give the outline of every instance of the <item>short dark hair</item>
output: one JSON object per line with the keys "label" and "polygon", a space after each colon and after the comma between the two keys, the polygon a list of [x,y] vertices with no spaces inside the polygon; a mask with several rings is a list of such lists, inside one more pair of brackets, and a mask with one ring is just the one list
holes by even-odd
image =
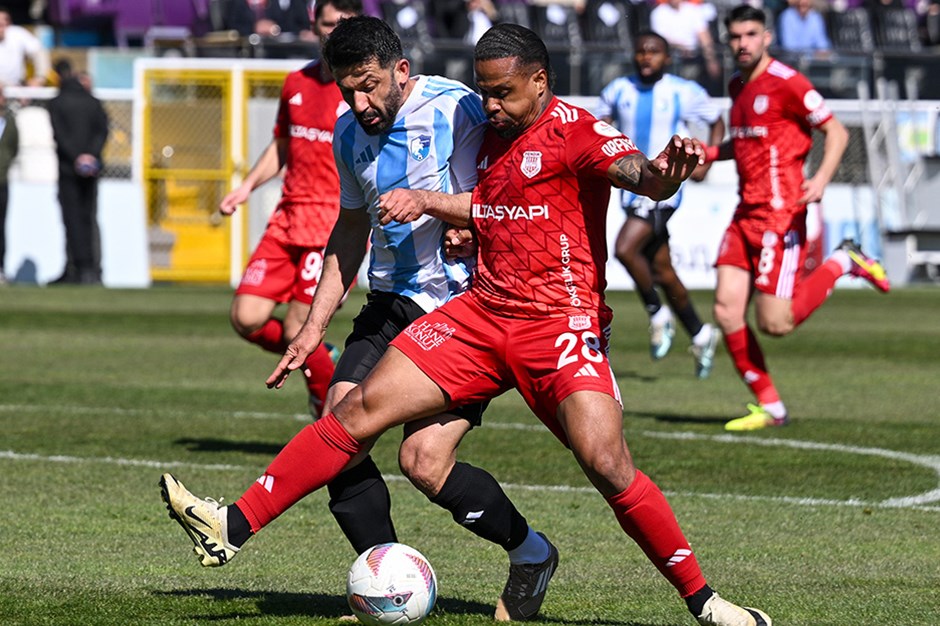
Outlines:
{"label": "short dark hair", "polygon": [[358,15],[362,14],[363,9],[361,0],[319,0],[315,3],[314,12],[314,22],[321,16],[324,6],[332,6],[336,11],[344,13],[352,13]]}
{"label": "short dark hair", "polygon": [[68,78],[73,76],[73,72],[71,62],[66,58],[58,58],[53,64],[53,68],[56,74],[62,79]]}
{"label": "short dark hair", "polygon": [[671,53],[670,43],[660,34],[648,29],[644,29],[637,33],[634,39],[634,48],[635,50],[640,39],[649,37],[650,38],[658,39],[662,43],[665,48],[665,51],[667,55]]}
{"label": "short dark hair", "polygon": [[726,28],[733,23],[748,21],[755,21],[761,23],[765,28],[767,25],[767,18],[766,14],[763,10],[747,4],[743,4],[736,7],[729,12],[724,21]]}
{"label": "short dark hair", "polygon": [[360,15],[340,20],[323,47],[323,57],[331,69],[357,67],[375,59],[381,68],[388,68],[404,57],[401,41],[388,24],[375,17]]}
{"label": "short dark hair", "polygon": [[546,71],[549,81],[549,88],[554,87],[555,75],[550,63],[548,52],[544,43],[535,32],[518,24],[510,23],[501,23],[491,28],[484,33],[477,43],[474,50],[474,62],[515,57],[519,64],[528,67],[535,66]]}

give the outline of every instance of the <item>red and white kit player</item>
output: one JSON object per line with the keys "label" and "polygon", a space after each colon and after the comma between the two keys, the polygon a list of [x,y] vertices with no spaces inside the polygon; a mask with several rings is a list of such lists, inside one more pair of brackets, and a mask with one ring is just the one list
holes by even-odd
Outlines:
{"label": "red and white kit player", "polygon": [[[173,500],[174,510],[192,506],[211,519],[197,530],[232,555],[239,547],[228,543],[235,523],[243,530],[249,523],[231,511],[251,512],[250,530],[258,531],[304,496],[329,482],[355,455],[389,427],[439,413],[460,404],[491,398],[515,387],[538,417],[572,452],[587,476],[609,505],[620,525],[685,600],[690,611],[702,626],[771,626],[771,619],[760,610],[737,607],[710,589],[669,505],[659,488],[635,467],[623,436],[621,403],[607,356],[606,330],[611,318],[604,299],[606,252],[605,222],[611,183],[658,200],[670,197],[705,157],[700,142],[674,137],[652,162],[636,150],[629,139],[584,110],[559,102],[552,94],[548,50],[535,33],[519,25],[504,23],[489,29],[475,46],[475,75],[490,125],[478,158],[479,178],[471,198],[397,189],[383,195],[381,220],[414,220],[422,208],[449,213],[457,225],[473,224],[480,248],[472,288],[419,319],[398,336],[370,374],[327,415],[298,433],[273,460],[267,471],[279,477],[271,490],[256,482],[227,510],[198,505],[199,500],[187,492]],[[519,591],[541,604],[551,572],[536,572],[519,580]],[[284,360],[267,381],[270,386],[282,383],[287,370]],[[191,538],[197,528],[187,521]]]}
{"label": "red and white kit player", "polygon": [[[320,277],[325,247],[339,213],[339,180],[332,149],[333,129],[338,116],[348,108],[327,66],[319,60],[287,75],[282,88],[273,140],[255,164],[240,186],[225,196],[220,205],[221,213],[230,215],[247,200],[252,191],[284,170],[281,197],[261,239],[246,267],[232,303],[230,317],[232,325],[241,336],[267,351],[281,355],[305,321]],[[305,377],[311,414],[318,417],[332,377],[339,350],[325,343],[306,359]],[[313,24],[314,30],[321,38],[329,34],[341,18],[358,14],[358,4],[336,1],[318,3]],[[275,316],[275,308],[284,302],[288,305],[283,320]]]}
{"label": "red and white kit player", "polygon": [[[709,159],[734,159],[738,169],[740,202],[718,252],[715,318],[724,334],[728,351],[741,377],[753,392],[759,404],[748,404],[749,414],[726,423],[726,430],[750,430],[788,423],[787,411],[770,376],[757,339],[746,322],[746,310],[753,293],[758,327],[762,332],[776,336],[788,335],[827,299],[837,279],[846,273],[862,277],[884,292],[890,289],[883,268],[848,239],[814,271],[805,274],[807,204],[820,201],[840,162],[849,135],[807,78],[797,71],[771,58],[766,51],[772,39],[763,10],[743,5],[733,10],[726,19],[729,45],[739,70],[728,85],[733,102],[730,114],[730,138],[720,146],[710,147],[706,152]],[[811,147],[813,129],[825,135],[823,157],[813,177],[804,178],[805,161]]]}

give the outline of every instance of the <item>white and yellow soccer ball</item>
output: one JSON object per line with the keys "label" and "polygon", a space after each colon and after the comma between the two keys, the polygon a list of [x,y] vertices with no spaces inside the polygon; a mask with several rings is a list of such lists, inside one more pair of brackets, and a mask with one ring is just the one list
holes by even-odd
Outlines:
{"label": "white and yellow soccer ball", "polygon": [[351,609],[362,623],[371,626],[407,625],[416,626],[425,620],[433,608],[437,597],[437,578],[428,560],[416,549],[400,543],[387,543],[374,546],[362,553],[350,567],[347,582],[347,599]]}

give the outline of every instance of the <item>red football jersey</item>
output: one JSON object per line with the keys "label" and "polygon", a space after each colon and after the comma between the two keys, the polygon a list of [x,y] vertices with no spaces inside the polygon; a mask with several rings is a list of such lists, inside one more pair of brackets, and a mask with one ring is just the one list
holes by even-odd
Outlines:
{"label": "red football jersey", "polygon": [[554,98],[536,123],[512,140],[502,139],[489,127],[477,158],[479,178],[472,195],[473,222],[480,245],[471,291],[485,306],[511,317],[535,317],[547,314],[600,316],[608,310],[602,297],[606,286],[605,267],[607,258],[606,217],[611,186],[606,173],[613,161],[638,150],[630,140],[608,124],[597,120],[588,112]]}
{"label": "red football jersey", "polygon": [[739,180],[740,205],[736,215],[769,218],[779,211],[783,220],[795,211],[805,210],[805,206],[796,204],[802,193],[805,159],[812,145],[811,130],[825,123],[833,116],[824,100],[804,75],[773,59],[765,72],[745,84],[738,75],[733,76],[728,88],[733,102],[730,114],[730,131]]}
{"label": "red football jersey", "polygon": [[337,118],[347,107],[335,82],[322,81],[320,62],[312,62],[300,70],[290,73],[286,78],[282,89],[274,135],[278,138],[290,138],[281,198],[269,222],[269,233],[283,243],[306,247],[325,247],[339,212],[339,180],[332,149],[333,131]]}

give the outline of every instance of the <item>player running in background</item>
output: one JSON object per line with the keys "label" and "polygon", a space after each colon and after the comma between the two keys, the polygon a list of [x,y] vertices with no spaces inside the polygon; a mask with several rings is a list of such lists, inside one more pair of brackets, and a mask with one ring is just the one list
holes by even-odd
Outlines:
{"label": "player running in background", "polygon": [[[658,201],[624,190],[621,197],[627,218],[616,239],[615,253],[630,275],[650,320],[650,353],[654,360],[662,359],[670,350],[675,332],[673,312],[691,338],[696,376],[707,378],[712,368],[720,332],[710,324],[703,324],[696,312],[686,289],[672,264],[667,223],[682,202],[682,187],[673,197]],[[669,45],[663,37],[649,30],[636,35],[634,54],[635,74],[615,79],[602,90],[595,113],[601,119],[613,124],[633,140],[640,151],[650,154],[674,135],[690,136],[690,128],[708,127],[710,145],[716,145],[723,139],[725,127],[718,108],[712,104],[707,92],[698,83],[664,72],[671,60]],[[699,181],[704,179],[711,164],[702,164],[693,172],[692,179]],[[657,284],[664,290],[670,305],[664,307],[656,290]]]}
{"label": "player running in background", "polygon": [[[475,73],[490,126],[476,161],[480,179],[472,194],[472,213],[466,194],[432,200],[426,192],[410,204],[399,199],[383,205],[382,222],[412,220],[421,208],[435,207],[460,225],[472,221],[480,245],[471,289],[415,322],[396,338],[377,366],[330,414],[297,435],[272,462],[265,475],[278,476],[270,491],[257,482],[227,510],[211,506],[179,488],[169,500],[191,535],[207,538],[194,544],[230,553],[244,541],[307,494],[323,485],[385,429],[468,403],[483,401],[515,387],[538,417],[573,453],[586,474],[611,507],[620,524],[682,596],[700,624],[715,626],[770,626],[771,620],[761,611],[737,607],[711,591],[665,497],[647,476],[636,470],[623,437],[621,404],[607,355],[607,333],[612,315],[604,300],[606,250],[605,222],[611,184],[661,199],[671,196],[705,156],[698,141],[674,137],[652,163],[619,131],[553,96],[548,52],[535,33],[516,24],[500,24],[484,34],[475,48]],[[303,353],[286,354],[267,382],[281,385],[288,372],[303,365]],[[204,523],[181,517],[188,507],[194,507]],[[178,484],[170,474],[163,475],[166,485]]]}
{"label": "player running in background", "polygon": [[[326,248],[323,272],[305,325],[286,351],[301,363],[321,344],[325,330],[362,263],[368,239],[372,243],[369,267],[370,293],[348,339],[325,401],[327,412],[362,381],[386,351],[390,341],[412,322],[466,288],[470,273],[467,260],[447,261],[442,249],[447,223],[428,214],[409,223],[380,223],[380,195],[396,188],[452,193],[470,190],[477,180],[476,156],[487,122],[478,96],[462,83],[435,76],[409,76],[409,62],[402,58],[401,42],[387,24],[375,18],[363,17],[341,21],[324,46],[324,55],[351,110],[338,119],[334,133],[334,150],[340,178],[340,215]],[[400,467],[416,487],[471,532],[505,548],[510,560],[510,576],[497,606],[497,620],[524,619],[537,613],[558,560],[558,552],[542,534],[533,531],[490,473],[456,459],[457,446],[471,428],[480,424],[485,404],[471,404],[407,425],[400,451]],[[397,540],[388,512],[389,493],[378,469],[369,457],[357,464],[371,446],[364,447],[349,468],[329,483],[331,509],[359,554],[375,544]],[[220,565],[233,555],[222,551],[202,559],[203,565]],[[181,493],[182,487],[170,479],[164,487],[169,494]],[[283,481],[278,471],[266,474],[275,489]],[[408,398],[408,386],[396,390],[400,399]]]}
{"label": "player running in background", "polygon": [[[281,355],[306,319],[321,272],[324,250],[339,211],[339,183],[332,150],[333,128],[338,116],[347,109],[327,64],[314,61],[287,75],[282,88],[273,139],[240,185],[224,197],[220,204],[221,214],[232,215],[240,204],[246,203],[252,191],[284,171],[281,197],[261,239],[250,259],[232,301],[230,316],[232,326],[242,337],[268,351]],[[338,355],[337,349],[324,343],[307,359],[305,373],[311,415],[319,418]],[[326,0],[315,4],[313,28],[321,40],[330,34],[340,19],[361,14],[361,0]],[[283,319],[275,316],[276,306],[287,302],[287,309]]]}
{"label": "player running in background", "polygon": [[[717,281],[714,316],[722,330],[729,353],[739,373],[757,399],[758,405],[748,404],[749,414],[726,423],[726,430],[741,431],[788,424],[788,413],[772,380],[757,339],[746,320],[747,307],[753,296],[759,330],[773,336],[785,336],[806,320],[829,296],[837,279],[846,273],[863,278],[885,293],[890,287],[882,266],[865,255],[854,242],[846,240],[816,270],[804,275],[807,204],[820,201],[840,162],[849,138],[846,129],[832,114],[823,99],[804,75],[768,56],[773,34],[767,29],[765,12],[743,4],[731,11],[726,19],[729,46],[739,71],[731,78],[729,89],[733,103],[730,113],[730,140],[706,150],[708,159],[734,159],[738,170],[740,203],[720,245],[717,261]],[[803,174],[813,128],[825,134],[823,156],[815,174],[806,180]]]}

